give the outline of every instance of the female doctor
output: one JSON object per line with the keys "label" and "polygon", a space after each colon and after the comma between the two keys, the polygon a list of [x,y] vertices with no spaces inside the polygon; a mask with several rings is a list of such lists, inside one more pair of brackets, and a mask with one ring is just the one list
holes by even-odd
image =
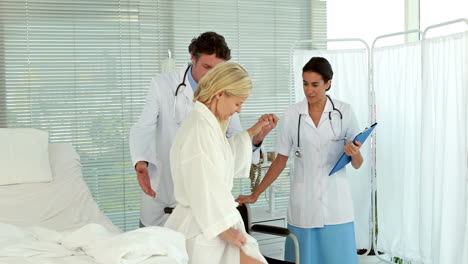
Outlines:
{"label": "female doctor", "polygon": [[[294,174],[288,209],[288,229],[299,239],[301,263],[314,264],[349,264],[358,263],[355,243],[353,207],[349,184],[346,175],[346,168],[328,176],[343,151],[351,157],[351,164],[356,170],[363,164],[363,158],[360,152],[361,142],[351,142],[359,132],[355,115],[349,104],[331,98],[326,93],[331,87],[333,73],[331,65],[324,57],[313,57],[303,68],[303,88],[306,99],[288,108],[281,125],[277,146],[278,155],[258,187],[251,195],[242,195],[237,198],[238,203],[255,203],[259,196],[270,184],[276,180],[285,167],[290,153],[294,154]],[[294,247],[291,240],[286,240],[285,260],[294,262]]]}

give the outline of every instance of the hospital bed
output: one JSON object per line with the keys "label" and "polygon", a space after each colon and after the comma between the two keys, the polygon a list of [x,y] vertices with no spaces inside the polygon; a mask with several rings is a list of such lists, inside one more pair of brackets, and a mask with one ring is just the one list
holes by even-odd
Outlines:
{"label": "hospital bed", "polygon": [[[148,227],[126,232],[123,232],[108,219],[99,209],[82,177],[80,159],[72,145],[67,143],[49,144],[47,138],[42,150],[36,151],[38,140],[20,138],[17,133],[0,129],[0,200],[0,264],[12,263],[17,264],[39,264],[43,263],[64,264],[115,264],[119,263],[132,264],[186,264],[188,259],[185,249],[185,240],[182,234],[163,227]],[[45,165],[45,162],[37,162],[31,152],[38,152],[38,160],[45,161],[48,157],[51,179],[44,179],[41,175],[40,168],[23,175],[18,175],[28,171],[23,168]],[[42,134],[35,129],[22,134],[35,133]],[[8,168],[9,163],[17,162],[14,168]],[[40,180],[34,180],[36,173]],[[48,155],[45,159],[39,155]],[[17,167],[20,163],[24,167]]]}

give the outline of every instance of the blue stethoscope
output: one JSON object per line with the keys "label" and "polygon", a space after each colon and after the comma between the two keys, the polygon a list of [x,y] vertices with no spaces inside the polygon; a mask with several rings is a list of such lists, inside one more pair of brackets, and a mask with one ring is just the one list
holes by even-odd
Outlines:
{"label": "blue stethoscope", "polygon": [[[338,135],[341,134],[342,126],[342,122],[343,116],[340,110],[339,110],[335,107],[334,103],[331,98],[327,95],[326,96],[330,101],[332,105],[332,111],[329,112],[329,120],[332,132],[334,136],[333,141],[341,141],[346,139],[346,137],[340,138],[338,138],[337,133],[335,131],[332,120],[333,113],[338,113],[334,115],[339,115],[340,119],[340,132]],[[295,156],[298,157],[302,157],[303,153],[300,147],[300,132],[301,118],[303,114],[299,114],[298,122],[297,139],[297,147],[295,152]]]}
{"label": "blue stethoscope", "polygon": [[[177,98],[180,93],[179,93],[182,87],[182,89],[186,87],[186,85],[185,81],[187,78],[188,71],[189,71],[192,65],[190,64],[189,64],[186,69],[181,83],[178,85],[174,94],[175,98],[174,97],[173,113],[173,117],[175,121],[176,119],[176,112]],[[180,123],[178,122],[176,121],[176,123]]]}

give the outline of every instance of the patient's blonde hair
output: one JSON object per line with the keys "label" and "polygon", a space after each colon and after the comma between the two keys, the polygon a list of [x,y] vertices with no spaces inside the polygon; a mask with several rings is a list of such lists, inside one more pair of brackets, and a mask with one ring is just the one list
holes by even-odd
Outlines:
{"label": "patient's blonde hair", "polygon": [[194,94],[194,101],[198,101],[204,104],[210,104],[213,98],[218,94],[222,92],[229,96],[249,97],[252,89],[252,83],[248,73],[243,67],[236,63],[232,62],[224,62],[217,65],[204,76],[200,81],[197,89]]}
{"label": "patient's blonde hair", "polygon": [[[252,90],[252,82],[247,71],[243,67],[236,63],[232,62],[224,62],[217,65],[204,76],[200,81],[197,89],[194,94],[194,101],[198,101],[206,105],[209,105],[217,94],[223,92],[228,96],[249,97]],[[227,121],[219,120],[224,131],[227,127]]]}

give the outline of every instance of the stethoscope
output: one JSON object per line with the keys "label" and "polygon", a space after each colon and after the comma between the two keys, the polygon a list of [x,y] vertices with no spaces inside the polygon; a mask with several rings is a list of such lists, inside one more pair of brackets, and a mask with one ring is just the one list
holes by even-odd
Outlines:
{"label": "stethoscope", "polygon": [[191,67],[191,65],[190,63],[184,73],[184,75],[182,81],[177,87],[175,93],[175,97],[177,98],[180,88],[185,87],[186,87],[186,85],[185,81],[187,77],[188,72]]}
{"label": "stethoscope", "polygon": [[[339,141],[347,139],[345,138],[347,137],[342,138],[338,138],[338,137],[335,131],[332,120],[332,116],[334,112],[338,113],[338,114],[340,118],[340,132],[341,134],[343,116],[340,110],[339,110],[335,107],[334,103],[331,98],[327,95],[326,96],[330,101],[332,105],[332,111],[329,112],[329,120],[332,132],[334,136],[333,142],[334,141]],[[297,147],[295,152],[295,156],[298,157],[302,157],[303,153],[300,147],[300,132],[301,118],[303,114],[299,114],[298,122],[297,137]]]}
{"label": "stethoscope", "polygon": [[[190,69],[192,65],[190,64],[189,64],[186,69],[183,76],[182,82],[178,85],[174,94],[175,98],[174,97],[173,113],[173,117],[175,121],[176,119],[176,112],[177,98],[179,94],[180,89],[182,88],[182,89],[186,87],[186,85],[185,81],[187,77],[188,72]],[[180,122],[175,122],[178,123]]]}

